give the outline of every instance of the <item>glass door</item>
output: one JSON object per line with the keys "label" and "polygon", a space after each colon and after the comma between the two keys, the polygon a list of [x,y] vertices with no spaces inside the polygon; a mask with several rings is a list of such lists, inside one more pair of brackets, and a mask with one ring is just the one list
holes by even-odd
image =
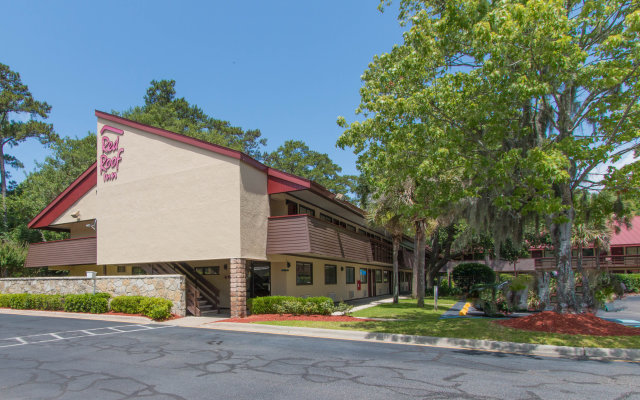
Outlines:
{"label": "glass door", "polygon": [[249,271],[247,293],[249,298],[268,296],[271,294],[270,279],[270,262],[254,261],[250,261],[249,266]]}

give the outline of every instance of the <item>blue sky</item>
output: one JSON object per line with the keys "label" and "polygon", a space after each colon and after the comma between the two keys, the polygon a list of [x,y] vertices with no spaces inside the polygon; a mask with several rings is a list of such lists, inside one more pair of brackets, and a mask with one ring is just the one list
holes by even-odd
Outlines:
{"label": "blue sky", "polygon": [[[53,107],[50,120],[60,135],[81,137],[96,129],[94,110],[123,110],[143,103],[143,96],[152,79],[176,79],[177,95],[198,105],[211,115],[247,129],[259,128],[268,140],[268,149],[273,149],[288,139],[303,139],[312,149],[327,153],[348,173],[356,173],[353,152],[336,149],[335,142],[341,132],[335,121],[340,114],[352,121],[359,101],[360,76],[374,56],[388,51],[402,40],[402,31],[392,10],[379,13],[376,1],[277,1],[273,2],[119,1],[100,2],[72,1],[0,1],[3,17],[0,32],[3,41],[0,61],[19,73],[37,99],[46,101]],[[34,168],[33,160],[43,160],[46,153],[37,142],[23,144],[9,151],[23,161],[28,172]],[[17,181],[23,180],[24,171],[13,174]]]}

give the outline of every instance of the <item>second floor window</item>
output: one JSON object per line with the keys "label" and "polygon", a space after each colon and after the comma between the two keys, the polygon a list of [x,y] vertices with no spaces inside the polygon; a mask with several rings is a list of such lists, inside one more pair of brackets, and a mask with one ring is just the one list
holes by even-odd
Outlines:
{"label": "second floor window", "polygon": [[306,214],[310,216],[315,216],[315,210],[308,208],[302,205],[299,205],[299,213],[302,214]]}

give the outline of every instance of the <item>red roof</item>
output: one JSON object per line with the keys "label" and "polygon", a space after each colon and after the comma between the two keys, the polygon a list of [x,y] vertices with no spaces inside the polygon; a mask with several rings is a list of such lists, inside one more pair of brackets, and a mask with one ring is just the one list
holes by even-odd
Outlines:
{"label": "red roof", "polygon": [[[349,211],[364,215],[364,211],[351,203],[337,199],[335,195],[322,186],[310,180],[269,167],[241,152],[170,131],[140,123],[100,111],[96,110],[95,115],[100,118],[174,140],[237,159],[266,173],[268,181],[267,192],[271,194],[304,190],[309,190],[330,200]],[[92,188],[97,185],[97,170],[95,163],[90,167],[42,211],[28,224],[28,228],[46,228],[74,203]]]}
{"label": "red roof", "polygon": [[630,246],[635,245],[640,246],[640,216],[633,217],[631,222],[632,224],[631,228],[628,229],[624,226],[621,227],[619,233],[615,233],[611,239],[610,246]]}

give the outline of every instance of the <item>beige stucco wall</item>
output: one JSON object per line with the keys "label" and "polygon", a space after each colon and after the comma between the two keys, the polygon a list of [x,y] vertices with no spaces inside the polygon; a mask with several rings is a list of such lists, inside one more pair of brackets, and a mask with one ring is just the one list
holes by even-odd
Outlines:
{"label": "beige stucco wall", "polygon": [[[95,219],[97,214],[97,202],[96,189],[94,188],[89,191],[79,199],[53,222],[50,224],[54,226],[62,224],[73,223],[80,221],[91,221]],[[77,212],[79,212],[78,217],[73,217],[70,215]]]}
{"label": "beige stucco wall", "polygon": [[267,175],[263,172],[244,163],[240,163],[240,170],[241,177],[240,184],[240,214],[241,246],[242,258],[247,258],[259,260],[266,260],[267,229],[269,213],[269,197],[267,191]]}
{"label": "beige stucco wall", "polygon": [[[271,264],[271,273],[272,295],[285,295],[302,297],[315,296],[328,296],[337,301],[366,297],[368,285],[362,282],[361,289],[357,291],[357,284],[346,284],[346,269],[341,269],[348,266],[355,268],[355,282],[360,279],[360,269],[377,269],[390,271],[390,268],[386,268],[361,264],[295,256],[276,255],[268,257]],[[311,262],[313,265],[313,285],[296,285],[296,261]],[[337,285],[325,285],[324,268],[325,264],[337,266]],[[376,283],[376,295],[389,294],[389,283]],[[288,271],[282,271],[287,268],[287,262],[291,263]]]}
{"label": "beige stucco wall", "polygon": [[[240,213],[241,204],[240,171],[239,160],[111,122],[105,123],[124,130],[124,135],[119,137],[119,146],[124,149],[116,180],[105,182],[98,172],[98,229],[97,256],[98,264],[140,263],[188,260],[202,260],[237,257],[242,257]],[[101,153],[101,136],[98,135],[98,159]],[[105,135],[114,140],[119,136],[106,131]],[[105,122],[99,119],[97,128],[99,133]]]}

